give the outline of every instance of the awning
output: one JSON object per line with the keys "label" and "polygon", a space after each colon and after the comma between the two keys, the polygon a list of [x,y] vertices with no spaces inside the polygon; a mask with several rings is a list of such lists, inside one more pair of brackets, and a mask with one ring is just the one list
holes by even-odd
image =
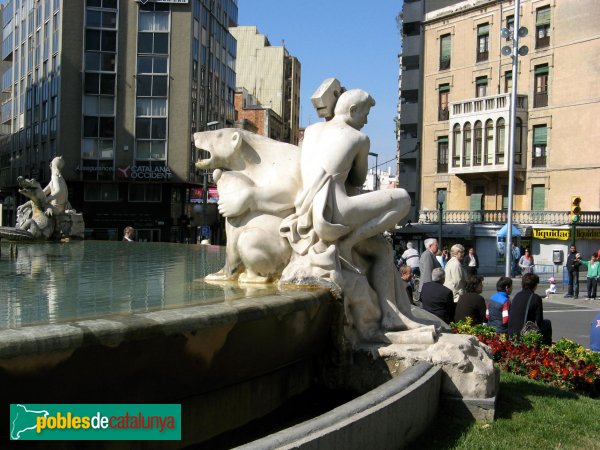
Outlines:
{"label": "awning", "polygon": [[[501,237],[505,237],[507,236],[508,228],[508,224],[506,224],[497,232],[497,236]],[[512,235],[513,237],[517,236],[520,237],[521,233],[518,228],[516,228],[513,224],[512,229]]]}

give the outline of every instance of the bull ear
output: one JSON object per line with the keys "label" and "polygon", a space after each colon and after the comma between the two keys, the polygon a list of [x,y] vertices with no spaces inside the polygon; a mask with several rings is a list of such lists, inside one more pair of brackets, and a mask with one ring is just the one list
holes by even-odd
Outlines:
{"label": "bull ear", "polygon": [[242,138],[240,133],[238,132],[234,132],[232,135],[231,140],[232,146],[234,150],[238,150],[240,147],[242,143]]}

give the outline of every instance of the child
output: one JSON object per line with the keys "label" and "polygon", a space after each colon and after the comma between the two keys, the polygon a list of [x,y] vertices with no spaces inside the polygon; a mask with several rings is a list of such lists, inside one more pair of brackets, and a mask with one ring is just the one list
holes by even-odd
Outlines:
{"label": "child", "polygon": [[596,299],[597,287],[598,279],[600,276],[600,264],[595,253],[592,253],[589,261],[584,260],[579,258],[580,255],[578,253],[577,256],[579,261],[587,266],[587,299]]}
{"label": "child", "polygon": [[550,284],[549,288],[545,290],[546,295],[545,299],[549,299],[549,295],[552,294],[556,294],[556,282],[554,277],[550,277],[548,281]]}

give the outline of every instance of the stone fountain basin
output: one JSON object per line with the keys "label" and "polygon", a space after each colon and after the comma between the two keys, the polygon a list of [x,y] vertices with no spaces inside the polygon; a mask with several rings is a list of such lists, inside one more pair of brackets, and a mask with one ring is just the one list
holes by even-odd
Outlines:
{"label": "stone fountain basin", "polygon": [[[135,313],[125,316],[99,318],[0,330],[0,380],[2,404],[19,403],[182,403],[183,441],[171,444],[178,447],[202,441],[264,415],[281,405],[285,400],[307,389],[316,375],[318,358],[327,352],[331,345],[330,333],[335,303],[327,290],[301,291],[158,311]],[[165,441],[158,446],[165,448]]]}

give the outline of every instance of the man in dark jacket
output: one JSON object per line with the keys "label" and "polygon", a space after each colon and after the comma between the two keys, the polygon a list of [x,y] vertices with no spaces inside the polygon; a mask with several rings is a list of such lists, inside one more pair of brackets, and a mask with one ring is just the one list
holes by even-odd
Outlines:
{"label": "man in dark jacket", "polygon": [[526,321],[535,322],[543,336],[543,343],[547,345],[552,345],[552,330],[551,321],[543,319],[543,311],[542,298],[538,295],[534,293],[539,283],[539,277],[535,274],[529,273],[522,276],[522,291],[515,295],[512,301],[509,313],[508,328],[508,334],[515,335],[519,335]]}
{"label": "man in dark jacket", "polygon": [[421,300],[423,309],[433,314],[448,324],[454,319],[455,309],[454,297],[452,291],[443,285],[445,278],[444,270],[439,267],[432,270],[432,281],[425,283],[422,288],[421,295]]}
{"label": "man in dark jacket", "polygon": [[581,263],[576,259],[577,251],[575,245],[571,245],[569,254],[567,258],[566,265],[568,273],[568,293],[563,297],[567,298],[571,297],[578,298],[579,288],[579,268]]}

